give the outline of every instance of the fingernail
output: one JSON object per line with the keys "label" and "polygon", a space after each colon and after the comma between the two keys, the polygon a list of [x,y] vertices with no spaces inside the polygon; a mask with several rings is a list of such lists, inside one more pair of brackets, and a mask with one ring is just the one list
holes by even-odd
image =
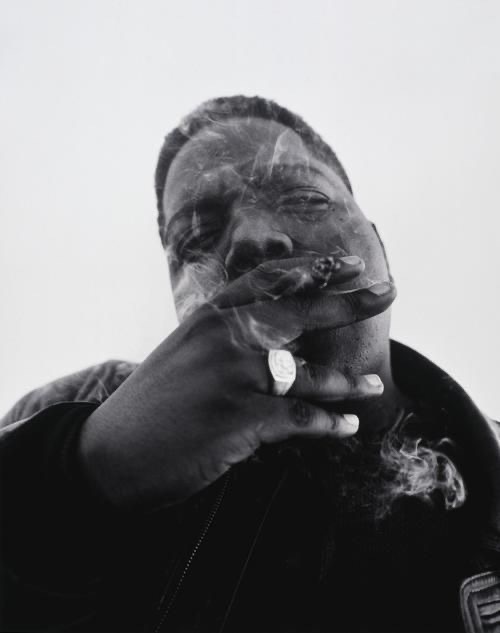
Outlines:
{"label": "fingernail", "polygon": [[379,388],[383,387],[383,384],[379,376],[375,374],[371,374],[367,375],[364,375],[364,378],[370,387],[375,388]]}
{"label": "fingernail", "polygon": [[392,284],[388,282],[380,282],[382,283],[377,283],[368,288],[369,291],[374,294],[378,296],[380,296],[384,295],[388,293],[392,290]]}
{"label": "fingernail", "polygon": [[359,417],[353,414],[343,414],[344,419],[353,430],[354,433],[359,427]]}
{"label": "fingernail", "polygon": [[345,256],[347,257],[343,257],[339,258],[339,262],[340,261],[347,265],[352,266],[356,266],[361,264],[361,258],[357,256]]}

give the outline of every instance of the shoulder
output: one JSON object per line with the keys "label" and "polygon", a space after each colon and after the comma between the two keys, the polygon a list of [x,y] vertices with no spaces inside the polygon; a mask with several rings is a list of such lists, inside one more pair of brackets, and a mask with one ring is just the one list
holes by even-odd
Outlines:
{"label": "shoulder", "polygon": [[104,401],[121,385],[137,366],[137,363],[120,360],[109,360],[57,379],[30,392],[21,398],[7,413],[0,421],[0,428],[12,423],[29,417],[43,409],[57,403],[64,402],[90,402],[99,403]]}

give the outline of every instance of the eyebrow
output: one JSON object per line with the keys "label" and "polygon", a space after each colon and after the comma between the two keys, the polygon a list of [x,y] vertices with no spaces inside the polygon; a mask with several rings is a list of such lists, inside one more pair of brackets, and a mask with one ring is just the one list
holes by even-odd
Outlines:
{"label": "eyebrow", "polygon": [[[310,164],[296,163],[283,163],[277,162],[276,165],[272,164],[271,172],[275,167],[280,170],[291,173],[292,172],[296,173],[299,170],[303,170],[307,172],[311,172],[324,178],[328,179],[327,175],[322,170],[315,166]],[[254,168],[255,164],[255,160],[247,160],[236,164],[233,166],[235,171],[242,170],[248,168],[249,166]],[[269,172],[269,167],[265,168],[261,165],[259,169]]]}

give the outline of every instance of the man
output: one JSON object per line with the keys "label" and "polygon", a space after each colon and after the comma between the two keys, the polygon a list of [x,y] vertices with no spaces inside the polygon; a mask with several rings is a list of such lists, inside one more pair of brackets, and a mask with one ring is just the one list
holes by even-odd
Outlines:
{"label": "man", "polygon": [[164,142],[156,174],[160,234],[167,253],[180,326],[138,366],[113,361],[66,378],[26,396],[3,420],[2,459],[4,630],[125,631],[431,631],[496,630],[499,578],[496,574],[499,527],[498,443],[494,428],[453,380],[420,355],[389,340],[390,308],[396,294],[381,241],[356,204],[347,175],[330,147],[296,115],[262,98],[229,97],[200,105]]}

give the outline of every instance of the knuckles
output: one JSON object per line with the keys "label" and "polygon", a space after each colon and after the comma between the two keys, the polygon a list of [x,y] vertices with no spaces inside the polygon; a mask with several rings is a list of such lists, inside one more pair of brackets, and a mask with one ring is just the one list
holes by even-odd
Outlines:
{"label": "knuckles", "polygon": [[343,317],[342,322],[338,325],[344,325],[356,322],[361,318],[362,311],[362,303],[359,294],[355,292],[348,292],[342,295],[341,296],[341,300],[344,304],[342,312]]}
{"label": "knuckles", "polygon": [[313,412],[311,406],[306,402],[302,400],[296,399],[290,399],[289,408],[291,418],[294,424],[299,427],[303,428],[311,426],[313,419]]}
{"label": "knuckles", "polygon": [[330,425],[330,430],[334,432],[338,430],[340,420],[338,416],[334,415],[332,415],[330,416],[331,420]]}
{"label": "knuckles", "polygon": [[358,379],[354,375],[346,373],[347,374],[343,374],[343,379],[346,385],[346,392],[349,394],[355,395],[360,392],[360,388]]}
{"label": "knuckles", "polygon": [[[325,371],[319,366],[313,363],[303,365],[303,372],[305,379],[309,383],[312,388],[320,388],[327,378]],[[298,371],[302,371],[299,368]]]}

